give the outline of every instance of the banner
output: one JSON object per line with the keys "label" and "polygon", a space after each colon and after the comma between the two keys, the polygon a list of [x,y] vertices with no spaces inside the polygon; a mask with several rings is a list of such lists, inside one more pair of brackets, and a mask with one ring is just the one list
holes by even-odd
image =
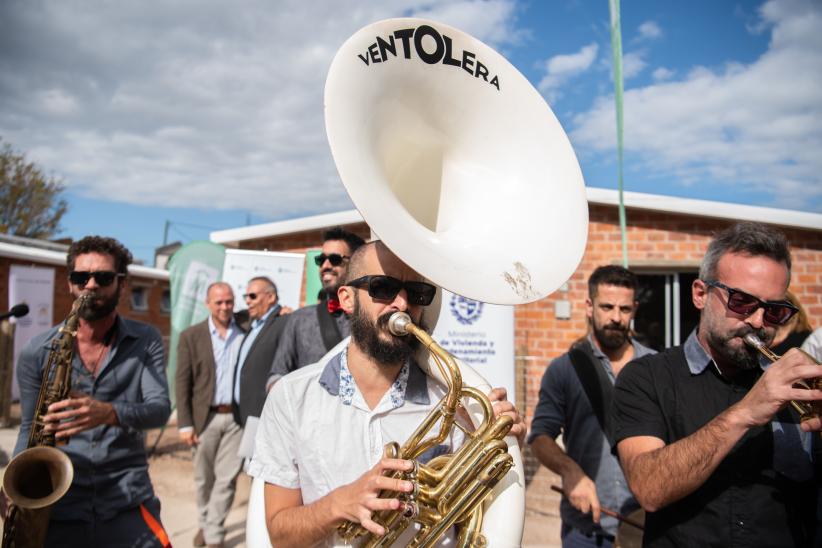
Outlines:
{"label": "banner", "polygon": [[506,387],[508,394],[508,400],[514,402],[516,394],[514,353],[514,306],[508,306],[487,304],[460,296],[443,289],[440,315],[432,336],[443,348],[473,368],[494,387]]}
{"label": "banner", "polygon": [[311,305],[317,302],[319,293],[322,288],[322,284],[319,273],[319,268],[315,263],[315,257],[321,253],[321,249],[306,250],[306,258],[305,263],[306,267],[305,280],[305,285],[306,289],[304,306]]}
{"label": "banner", "polygon": [[278,291],[278,302],[282,305],[297,309],[300,305],[300,294],[305,256],[300,253],[272,252],[248,250],[227,249],[222,275],[222,280],[230,284],[235,294],[235,312],[246,308],[245,302],[242,296],[246,291],[247,285],[251,278],[262,276],[268,277],[276,284]]}
{"label": "banner", "polygon": [[171,302],[171,329],[168,356],[167,376],[172,404],[176,403],[174,382],[176,368],[177,346],[180,333],[188,327],[206,319],[208,315],[208,310],[205,304],[207,289],[210,284],[220,280],[225,258],[225,247],[206,241],[196,241],[182,247],[169,258],[169,271]]}
{"label": "banner", "polygon": [[48,330],[53,324],[53,317],[55,278],[55,268],[32,267],[19,265],[11,265],[9,276],[9,307],[25,302],[29,307],[29,314],[20,318],[10,318],[16,325],[14,339],[14,370],[12,388],[12,400],[19,400],[19,390],[16,377],[16,365],[19,354],[32,337]]}

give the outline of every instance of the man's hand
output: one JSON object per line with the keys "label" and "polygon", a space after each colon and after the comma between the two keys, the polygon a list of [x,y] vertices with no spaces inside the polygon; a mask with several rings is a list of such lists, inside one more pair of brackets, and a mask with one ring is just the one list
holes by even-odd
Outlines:
{"label": "man's hand", "polygon": [[383,458],[372,468],[355,481],[339,488],[329,494],[332,498],[330,502],[334,514],[342,519],[359,523],[366,529],[376,535],[381,536],[385,534],[385,528],[371,520],[372,513],[384,510],[398,510],[403,502],[396,498],[379,498],[379,493],[384,490],[405,493],[414,491],[414,485],[409,481],[387,477],[385,474],[394,471],[410,471],[413,467],[413,462],[401,459]]}
{"label": "man's hand", "polygon": [[199,444],[199,438],[193,429],[191,430],[179,431],[179,436],[181,441],[189,447],[193,447]]}
{"label": "man's hand", "polygon": [[[734,406],[739,413],[741,418],[748,427],[766,425],[776,413],[790,400],[805,401],[822,400],[822,390],[810,390],[792,387],[799,380],[808,380],[820,376],[821,368],[806,354],[796,349],[792,349],[787,352],[777,361],[770,365],[763,375],[741,401]],[[812,423],[806,427],[810,429],[816,424],[818,429],[818,423]]]}
{"label": "man's hand", "polygon": [[511,416],[515,420],[509,433],[516,438],[521,450],[523,446],[527,429],[524,421],[513,403],[507,400],[507,390],[503,387],[498,387],[491,390],[488,396],[493,406],[495,417],[504,414]]}
{"label": "man's hand", "polygon": [[590,512],[595,523],[599,523],[601,510],[600,502],[598,498],[594,482],[577,466],[569,470],[562,478],[563,490],[564,494],[574,507],[581,512],[586,514]]}
{"label": "man's hand", "polygon": [[801,422],[800,426],[802,430],[807,432],[818,431],[822,431],[822,419],[818,416],[814,417]]}
{"label": "man's hand", "polygon": [[114,425],[120,424],[113,406],[109,403],[100,401],[84,395],[80,395],[57,402],[49,406],[48,413],[42,418],[46,424],[44,430],[55,434],[56,438],[67,438],[80,432],[91,429],[103,424]]}

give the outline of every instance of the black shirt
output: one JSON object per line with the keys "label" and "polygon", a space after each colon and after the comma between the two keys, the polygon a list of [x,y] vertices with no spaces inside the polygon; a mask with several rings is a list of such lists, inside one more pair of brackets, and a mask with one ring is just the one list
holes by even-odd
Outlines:
{"label": "black shirt", "polygon": [[[810,445],[811,435],[798,430],[796,414],[788,408],[778,414],[770,424],[748,430],[705,483],[689,495],[647,516],[643,546],[768,546],[781,547],[810,545],[815,523],[816,491]],[[744,397],[763,372],[759,369],[741,374],[733,380],[724,379],[698,341],[694,331],[684,345],[633,361],[620,374],[615,387],[613,417],[615,443],[632,436],[653,436],[671,444],[692,434]]]}

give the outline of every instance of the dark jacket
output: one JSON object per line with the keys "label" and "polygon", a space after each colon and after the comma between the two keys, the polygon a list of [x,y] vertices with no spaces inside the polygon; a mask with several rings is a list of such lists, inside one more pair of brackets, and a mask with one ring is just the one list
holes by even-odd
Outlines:
{"label": "dark jacket", "polygon": [[260,417],[266,397],[266,384],[276,350],[284,327],[286,322],[284,317],[279,316],[279,310],[275,309],[267,319],[260,332],[254,340],[238,376],[236,372],[240,364],[235,367],[235,382],[239,382],[240,388],[240,402],[234,402],[234,418],[241,426],[245,426],[248,416]]}

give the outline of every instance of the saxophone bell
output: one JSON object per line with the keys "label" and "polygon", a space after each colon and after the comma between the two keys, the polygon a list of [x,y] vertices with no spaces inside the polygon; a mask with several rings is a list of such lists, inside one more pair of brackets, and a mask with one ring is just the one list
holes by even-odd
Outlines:
{"label": "saxophone bell", "polygon": [[56,448],[54,434],[45,430],[46,423],[41,418],[48,413],[49,405],[68,397],[71,387],[71,376],[75,337],[79,323],[79,312],[91,298],[84,294],[76,299],[69,314],[53,340],[43,372],[39,394],[33,414],[27,447],[10,461],[3,477],[3,488],[12,503],[10,507],[3,532],[2,548],[40,547],[44,545],[50,517],[51,506],[66,494],[73,481],[73,466],[69,457],[62,451]]}

